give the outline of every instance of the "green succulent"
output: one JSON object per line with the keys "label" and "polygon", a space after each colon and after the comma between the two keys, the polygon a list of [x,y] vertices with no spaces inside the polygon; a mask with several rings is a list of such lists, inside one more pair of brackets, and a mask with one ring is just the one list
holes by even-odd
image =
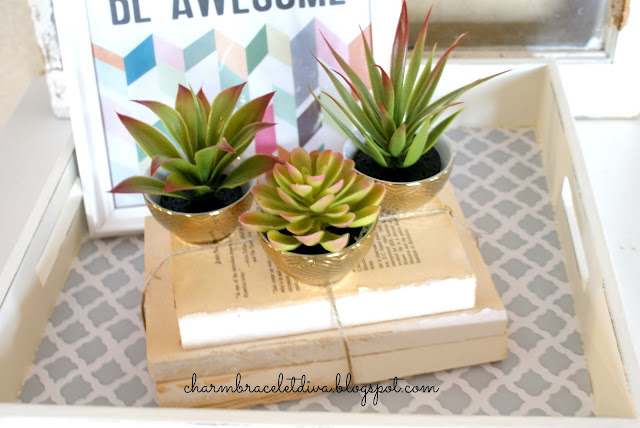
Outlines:
{"label": "green succulent", "polygon": [[283,251],[292,251],[302,245],[310,247],[320,245],[328,252],[336,252],[347,246],[349,241],[349,233],[337,234],[328,229],[357,228],[370,225],[376,222],[385,190],[384,186],[356,172],[352,160],[345,160],[341,154],[330,151],[314,151],[310,153],[301,148],[296,148],[289,155],[285,163],[276,165],[271,172],[264,175],[265,183],[255,185],[252,191],[262,212],[243,213],[239,218],[241,224],[251,230],[266,233],[267,239],[274,248]]}
{"label": "green succulent", "polygon": [[[430,11],[425,20],[407,67],[409,26],[406,4],[404,1],[392,49],[390,74],[374,62],[371,49],[363,32],[362,37],[373,95],[353,69],[333,48],[325,38],[326,43],[337,61],[346,74],[331,70],[316,58],[331,80],[344,104],[328,94],[324,93],[344,114],[348,122],[338,116],[312,92],[317,101],[334,120],[349,139],[364,153],[383,167],[404,168],[414,164],[431,149],[441,135],[462,110],[457,111],[438,122],[442,114],[451,107],[461,103],[454,102],[468,90],[502,73],[483,78],[455,90],[434,101],[432,99],[450,53],[464,41],[465,34],[456,39],[433,67],[435,44],[423,71],[419,73],[425,46]],[[363,137],[359,137],[352,129],[353,125]],[[348,88],[341,83],[337,76],[345,81]]]}
{"label": "green succulent", "polygon": [[[143,193],[169,196],[184,199],[193,199],[228,188],[235,188],[271,169],[278,160],[274,157],[260,154],[247,158],[225,176],[225,169],[247,149],[259,131],[275,125],[261,121],[274,93],[265,94],[234,110],[246,83],[225,89],[210,103],[201,89],[197,94],[193,89],[179,86],[174,108],[155,101],[135,101],[149,109],[158,116],[177,146],[162,132],[150,125],[125,115],[118,115],[123,124],[142,150],[151,158],[150,177],[134,176],[126,179],[112,189],[111,193]],[[168,173],[165,179],[152,178],[160,167]]]}

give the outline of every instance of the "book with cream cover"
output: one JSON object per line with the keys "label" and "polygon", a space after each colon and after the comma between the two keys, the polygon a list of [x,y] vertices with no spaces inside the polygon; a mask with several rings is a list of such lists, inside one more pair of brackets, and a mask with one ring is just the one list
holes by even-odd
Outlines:
{"label": "book with cream cover", "polygon": [[[195,406],[244,407],[265,403],[303,398],[309,394],[235,393],[185,394],[184,388],[191,385],[193,373],[197,374],[197,385],[235,385],[237,373],[241,373],[243,384],[270,384],[276,382],[280,372],[289,377],[304,374],[313,385],[331,386],[337,373],[346,374],[349,369],[341,334],[336,329],[304,334],[192,349],[182,349],[174,301],[171,263],[166,263],[157,273],[145,291],[144,313],[146,318],[148,367],[152,379],[156,384],[159,404],[163,406]],[[473,307],[465,310],[345,328],[353,369],[353,384],[375,382],[398,376],[406,376],[499,360],[506,356],[506,313],[479,252],[469,232],[457,226],[462,243],[477,279],[476,301]],[[162,227],[149,217],[145,229],[145,248],[147,276],[170,250],[170,236]],[[440,195],[454,210],[454,215],[463,220],[452,191],[448,186]]]}

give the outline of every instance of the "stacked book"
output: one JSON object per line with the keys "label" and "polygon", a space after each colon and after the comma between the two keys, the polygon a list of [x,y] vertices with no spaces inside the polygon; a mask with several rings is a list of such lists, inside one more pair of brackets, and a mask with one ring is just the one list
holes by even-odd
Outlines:
{"label": "stacked book", "polygon": [[[156,272],[144,292],[143,311],[146,325],[148,366],[151,378],[156,383],[158,403],[163,406],[196,407],[243,407],[302,398],[312,393],[336,390],[336,383],[367,384],[452,368],[497,361],[506,357],[506,312],[470,232],[459,224],[464,220],[449,184],[438,197],[421,209],[429,211],[451,206],[456,222],[448,215],[438,212],[399,219],[391,218],[380,222],[374,246],[361,264],[340,282],[332,285],[335,311],[325,288],[299,283],[276,268],[250,233],[240,229],[228,239],[228,245],[175,255]],[[145,261],[147,278],[167,254],[191,247],[172,236],[149,217],[145,225]],[[343,328],[338,326],[335,310]]]}

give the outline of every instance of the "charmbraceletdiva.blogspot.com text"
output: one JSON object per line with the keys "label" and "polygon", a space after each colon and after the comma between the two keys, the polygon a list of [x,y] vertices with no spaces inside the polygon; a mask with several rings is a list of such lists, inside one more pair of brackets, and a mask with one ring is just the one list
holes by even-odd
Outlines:
{"label": "charmbraceletdiva.blogspot.com text", "polygon": [[352,385],[352,377],[349,372],[343,377],[341,373],[337,373],[335,377],[335,384],[329,385],[314,384],[305,374],[298,376],[285,377],[284,373],[280,373],[274,383],[268,384],[251,384],[247,382],[243,382],[241,373],[236,373],[235,384],[219,385],[198,385],[197,374],[193,373],[190,385],[184,385],[184,392],[188,394],[196,393],[205,394],[302,394],[306,393],[311,394],[335,392],[340,393],[351,393],[362,394],[361,405],[365,406],[370,398],[373,405],[377,405],[381,394],[426,393],[439,393],[439,387],[423,385],[398,384],[405,379],[396,377],[389,379],[389,383],[385,385],[373,383],[358,385]]}

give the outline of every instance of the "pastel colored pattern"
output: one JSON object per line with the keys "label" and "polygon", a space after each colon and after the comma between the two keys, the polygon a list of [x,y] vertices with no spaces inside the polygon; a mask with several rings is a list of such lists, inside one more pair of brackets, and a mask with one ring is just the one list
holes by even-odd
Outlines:
{"label": "pastel colored pattern", "polygon": [[[271,127],[258,132],[255,139],[256,153],[272,154],[276,149],[277,145],[276,140],[276,136],[275,127]],[[263,119],[263,121],[272,123],[275,122],[274,106],[270,105],[267,110]]]}
{"label": "pastel colored pattern", "polygon": [[[243,44],[216,28],[208,28],[185,43],[174,40],[170,35],[146,34],[128,51],[116,51],[94,43],[92,49],[102,109],[106,140],[119,140],[111,145],[115,151],[128,139],[115,118],[116,111],[135,115],[143,113],[130,104],[130,99],[152,99],[169,104],[175,96],[178,85],[204,86],[209,97],[226,88],[248,81],[238,104],[275,89],[276,94],[264,120],[276,122],[277,126],[259,133],[255,141],[255,152],[260,153],[274,153],[277,144],[290,149],[303,145],[311,150],[323,145],[325,141],[310,143],[326,118],[309,92],[309,87],[317,93],[321,90],[320,69],[310,53],[317,55],[324,61],[331,61],[332,57],[320,35],[324,35],[341,54],[352,63],[358,72],[366,80],[366,71],[356,63],[363,62],[360,35],[351,40],[343,40],[318,18],[311,18],[293,37],[268,24],[255,29],[254,35]],[[149,160],[142,154],[129,162],[131,173],[143,172]]]}
{"label": "pastel colored pattern", "polygon": [[156,61],[153,41],[153,37],[149,36],[124,58],[126,77],[127,75],[127,84],[130,85],[143,75],[156,66]]}
{"label": "pastel colored pattern", "polygon": [[163,62],[180,71],[185,72],[185,64],[183,50],[159,37],[154,35],[153,38],[156,61]]}

